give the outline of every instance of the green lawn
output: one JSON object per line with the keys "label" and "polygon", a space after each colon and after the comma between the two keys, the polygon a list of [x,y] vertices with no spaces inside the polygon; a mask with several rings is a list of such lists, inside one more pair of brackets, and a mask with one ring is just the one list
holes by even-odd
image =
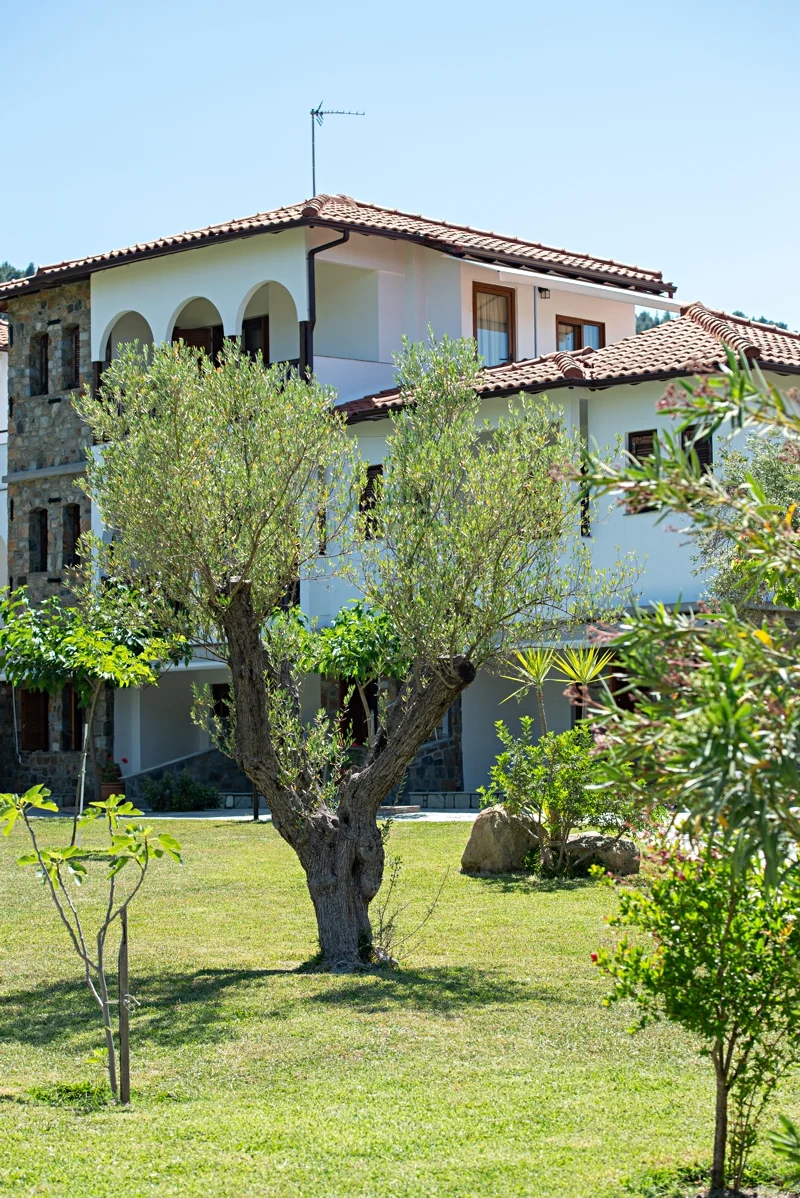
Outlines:
{"label": "green lawn", "polygon": [[[16,1195],[141,1196],[358,1195],[526,1195],[567,1198],[656,1193],[628,1179],[709,1158],[711,1122],[710,1072],[683,1035],[668,1026],[629,1036],[630,1012],[600,1006],[607,985],[590,963],[590,951],[612,934],[603,925],[614,895],[593,883],[546,887],[524,878],[477,879],[457,872],[468,829],[464,824],[395,825],[390,846],[404,859],[403,896],[430,898],[447,866],[451,868],[439,909],[401,971],[337,977],[297,970],[315,951],[313,916],[297,861],[269,825],[178,821],[164,825],[184,843],[185,866],[160,863],[131,917],[132,989],[142,1004],[133,1019],[134,1108],[85,1113],[32,1098],[33,1087],[94,1077],[84,1058],[101,1040],[93,1011],[53,911],[32,873],[13,864],[25,843],[19,829],[0,849],[0,1193]],[[800,1106],[785,1095],[779,1107],[798,1116]],[[54,843],[64,838],[55,824],[45,829]],[[81,904],[91,904],[91,887],[81,892]]]}

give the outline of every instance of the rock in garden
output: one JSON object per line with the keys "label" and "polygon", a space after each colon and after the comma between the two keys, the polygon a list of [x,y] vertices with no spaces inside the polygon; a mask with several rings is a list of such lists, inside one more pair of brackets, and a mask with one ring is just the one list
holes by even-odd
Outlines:
{"label": "rock in garden", "polygon": [[501,804],[484,810],[477,816],[461,861],[462,869],[467,872],[501,873],[522,869],[528,853],[540,844],[540,825],[533,816],[526,814],[512,815]]}
{"label": "rock in garden", "polygon": [[594,832],[571,834],[568,843],[568,855],[572,864],[571,872],[585,873],[591,865],[599,865],[617,875],[624,876],[638,873],[640,868],[640,853],[634,842],[628,839],[613,837]]}

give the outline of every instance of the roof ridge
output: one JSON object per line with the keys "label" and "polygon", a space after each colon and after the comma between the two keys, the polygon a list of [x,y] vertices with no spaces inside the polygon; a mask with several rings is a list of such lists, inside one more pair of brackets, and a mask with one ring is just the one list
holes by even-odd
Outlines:
{"label": "roof ridge", "polygon": [[582,364],[575,359],[569,352],[561,351],[556,351],[553,355],[553,360],[565,378],[587,378],[587,373]]}
{"label": "roof ridge", "polygon": [[760,356],[760,349],[751,339],[738,332],[728,324],[725,318],[707,308],[698,300],[694,303],[681,307],[681,316],[687,317],[726,346],[742,354],[749,360]]}
{"label": "roof ridge", "polygon": [[459,231],[490,237],[536,249],[555,252],[605,265],[620,267],[650,275],[655,279],[664,279],[662,271],[611,258],[600,257],[587,251],[578,251],[495,231],[406,211],[401,209],[391,208],[368,201],[360,201],[344,195],[326,198],[345,200],[352,203],[356,208],[364,208],[421,221]]}
{"label": "roof ridge", "polygon": [[77,272],[88,273],[135,259],[167,254],[222,239],[276,231],[318,221],[334,227],[341,225],[372,235],[407,238],[443,252],[455,251],[463,256],[477,255],[496,264],[517,262],[530,267],[537,265],[565,276],[594,276],[607,283],[620,279],[635,290],[673,293],[674,287],[664,279],[662,272],[609,258],[596,257],[586,251],[575,251],[456,223],[392,209],[344,195],[321,194],[294,204],[169,235],[163,235],[112,250],[41,265],[33,276],[0,284],[0,297],[40,289],[45,279]]}
{"label": "roof ridge", "polygon": [[[726,322],[731,322],[753,328],[757,330],[770,331],[781,336],[787,336],[800,339],[800,331],[782,328],[777,324],[741,316],[722,310],[707,308],[705,309]],[[684,305],[688,308],[693,305]],[[683,313],[683,306],[680,311]]]}

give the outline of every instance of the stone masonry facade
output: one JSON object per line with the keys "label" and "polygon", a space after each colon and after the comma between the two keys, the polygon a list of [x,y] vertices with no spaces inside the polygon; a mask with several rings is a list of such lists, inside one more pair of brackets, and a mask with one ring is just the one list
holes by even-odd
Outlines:
{"label": "stone masonry facade", "polygon": [[[69,604],[71,596],[65,573],[79,534],[90,529],[90,503],[79,486],[91,433],[72,406],[72,397],[91,377],[89,281],[80,281],[9,299],[8,410],[8,565],[10,587],[27,586],[30,598],[37,602],[52,597]],[[0,787],[15,790],[43,781],[56,795],[74,795],[80,767],[80,752],[64,750],[65,698],[59,694],[49,696],[47,711],[48,746],[32,752],[21,749],[22,695],[7,685],[0,685]],[[101,757],[113,754],[113,693],[99,703],[95,727],[98,751]],[[91,797],[94,779],[87,772],[87,796]]]}

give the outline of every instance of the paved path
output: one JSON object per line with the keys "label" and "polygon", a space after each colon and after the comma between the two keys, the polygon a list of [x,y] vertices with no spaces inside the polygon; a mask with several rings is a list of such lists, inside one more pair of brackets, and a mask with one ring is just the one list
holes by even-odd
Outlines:
{"label": "paved path", "polygon": [[[147,818],[179,820],[184,819],[204,819],[222,821],[252,822],[252,812],[243,813],[241,809],[235,812],[225,809],[198,812],[177,812],[147,813]],[[395,822],[465,822],[474,820],[479,811],[426,810],[415,813],[393,816]],[[271,822],[271,815],[262,815],[259,822]]]}

